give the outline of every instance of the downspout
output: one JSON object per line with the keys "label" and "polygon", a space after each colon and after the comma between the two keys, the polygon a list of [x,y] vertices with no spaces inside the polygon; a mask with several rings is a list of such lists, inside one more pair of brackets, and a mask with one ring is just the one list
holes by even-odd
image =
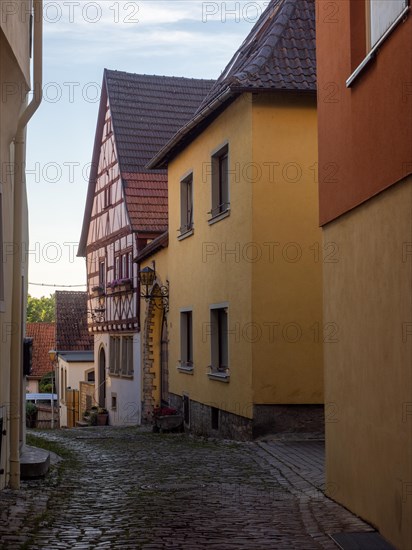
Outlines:
{"label": "downspout", "polygon": [[12,321],[11,347],[10,400],[10,488],[15,489],[20,489],[20,426],[23,403],[21,398],[22,386],[22,338],[24,314],[23,309],[22,264],[22,249],[23,233],[22,229],[23,217],[23,193],[25,186],[25,144],[26,126],[40,105],[42,98],[42,46],[43,24],[43,0],[33,0],[33,98],[29,105],[25,107],[19,118],[14,143],[15,147],[14,170],[13,241],[16,245],[13,257]]}

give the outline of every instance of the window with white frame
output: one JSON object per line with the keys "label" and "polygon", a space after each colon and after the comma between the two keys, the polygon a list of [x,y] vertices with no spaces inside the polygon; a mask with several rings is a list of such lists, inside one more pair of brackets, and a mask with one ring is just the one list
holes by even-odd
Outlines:
{"label": "window with white frame", "polygon": [[228,346],[228,311],[227,307],[214,307],[210,309],[211,337],[211,366],[212,372],[226,372],[229,367]]}
{"label": "window with white frame", "polygon": [[95,373],[94,369],[89,369],[91,370],[86,371],[85,376],[86,382],[93,383],[91,382],[95,382]]}
{"label": "window with white frame", "polygon": [[186,311],[181,311],[180,316],[180,339],[181,343],[180,358],[180,366],[184,368],[193,368],[193,334],[192,313],[191,309]]}
{"label": "window with white frame", "polygon": [[369,29],[368,44],[370,50],[373,47],[403,12],[408,5],[408,0],[367,0],[366,5],[368,16],[367,21],[369,21]]}
{"label": "window with white frame", "polygon": [[193,228],[193,173],[191,173],[182,180],[180,184],[181,192],[181,217],[180,234],[182,235],[192,230]]}
{"label": "window with white frame", "polygon": [[229,210],[229,166],[228,162],[229,158],[229,146],[227,144],[212,155],[212,207],[211,214],[212,218]]}

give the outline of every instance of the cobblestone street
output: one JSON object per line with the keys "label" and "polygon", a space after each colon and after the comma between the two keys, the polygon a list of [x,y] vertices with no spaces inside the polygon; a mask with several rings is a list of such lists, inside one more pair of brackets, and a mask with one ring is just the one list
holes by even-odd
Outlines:
{"label": "cobblestone street", "polygon": [[324,496],[319,490],[319,468],[316,460],[308,455],[314,469],[296,466],[290,467],[284,444],[278,457],[275,443],[242,443],[205,441],[178,434],[153,434],[142,428],[114,428],[106,427],[39,432],[35,434],[60,447],[64,458],[44,480],[23,481],[19,493],[6,490],[0,493],[1,516],[0,531],[2,549],[112,549],[230,549],[265,550],[336,548],[328,534],[343,532],[370,531],[370,527]]}

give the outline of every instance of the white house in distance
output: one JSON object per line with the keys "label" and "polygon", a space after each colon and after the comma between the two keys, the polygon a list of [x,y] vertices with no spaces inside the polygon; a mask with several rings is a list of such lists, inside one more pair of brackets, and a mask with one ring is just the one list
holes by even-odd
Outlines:
{"label": "white house in distance", "polygon": [[[72,351],[60,352],[58,355],[58,379],[60,415],[60,427],[76,427],[76,420],[81,420],[79,413],[80,409],[79,397],[80,393],[80,387],[82,382],[93,384],[95,379],[94,360],[94,353],[92,349],[91,351]],[[90,407],[95,403],[90,403]]]}
{"label": "white house in distance", "polygon": [[154,155],[192,116],[211,87],[214,81],[172,77],[139,75],[105,69],[94,146],[91,170],[78,256],[86,258],[87,270],[89,330],[94,336],[94,355],[97,404],[109,410],[109,424],[114,425],[140,424],[141,420],[142,380],[140,334],[140,292],[137,267],[133,260],[148,243],[167,230],[167,170],[149,171],[145,166]]}

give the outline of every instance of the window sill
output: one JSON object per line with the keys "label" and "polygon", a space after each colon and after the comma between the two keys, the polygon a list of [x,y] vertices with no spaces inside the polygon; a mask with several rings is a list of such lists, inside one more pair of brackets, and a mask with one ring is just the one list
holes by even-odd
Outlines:
{"label": "window sill", "polygon": [[110,373],[109,371],[109,376],[112,378],[133,379],[133,374],[128,374]]}
{"label": "window sill", "polygon": [[183,240],[193,235],[194,233],[194,229],[192,226],[192,228],[182,233],[177,237],[179,241]]}
{"label": "window sill", "polygon": [[209,380],[212,380],[227,383],[230,381],[230,374],[229,374],[225,372],[220,372],[214,371],[216,372],[212,372],[208,373],[208,376]]}
{"label": "window sill", "polygon": [[214,216],[208,220],[208,224],[211,225],[218,222],[223,219],[228,217],[230,214],[230,208],[228,208],[228,209]]}
{"label": "window sill", "polygon": [[194,365],[180,364],[178,365],[177,366],[177,370],[182,373],[186,374],[193,375],[194,369]]}
{"label": "window sill", "polygon": [[354,82],[363,71],[375,57],[379,48],[386,39],[398,25],[408,13],[410,8],[407,5],[405,8],[397,18],[381,37],[372,48],[367,55],[363,60],[353,72],[346,81],[346,87],[350,88]]}

